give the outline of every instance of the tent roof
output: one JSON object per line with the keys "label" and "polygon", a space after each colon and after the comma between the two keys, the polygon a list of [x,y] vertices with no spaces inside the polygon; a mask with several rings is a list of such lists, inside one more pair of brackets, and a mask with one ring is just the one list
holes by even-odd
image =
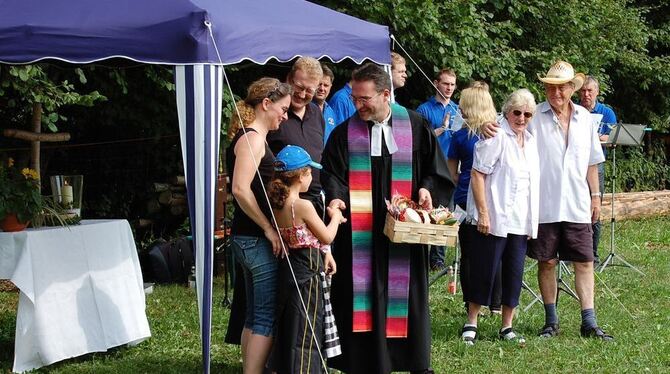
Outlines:
{"label": "tent roof", "polygon": [[113,58],[124,58],[144,63],[171,64],[220,63],[205,23],[209,21],[223,64],[232,64],[247,60],[262,64],[273,58],[286,62],[298,56],[326,57],[336,62],[349,58],[360,64],[366,58],[382,64],[390,64],[389,28],[361,20],[302,0],[98,0],[0,0],[0,63],[30,63],[46,59],[55,59],[73,63],[88,63]]}

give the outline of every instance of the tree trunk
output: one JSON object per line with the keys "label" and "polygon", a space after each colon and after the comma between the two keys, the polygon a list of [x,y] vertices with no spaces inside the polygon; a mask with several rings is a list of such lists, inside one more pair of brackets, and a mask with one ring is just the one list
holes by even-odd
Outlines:
{"label": "tree trunk", "polygon": [[[40,166],[40,140],[35,141],[31,142],[31,168],[37,172],[37,175],[41,175]],[[32,127],[34,133],[37,134],[41,133],[41,122],[42,108],[41,103],[33,103],[33,107],[31,123]]]}

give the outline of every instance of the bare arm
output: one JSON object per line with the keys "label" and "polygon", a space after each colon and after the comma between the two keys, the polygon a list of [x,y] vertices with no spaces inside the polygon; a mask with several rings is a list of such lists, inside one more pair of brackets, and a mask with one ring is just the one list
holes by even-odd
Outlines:
{"label": "bare arm", "polygon": [[593,223],[597,222],[600,216],[601,204],[601,197],[600,195],[602,191],[599,191],[598,169],[597,171],[598,164],[594,165],[589,165],[587,172],[587,181],[589,188],[591,192],[591,205],[592,221]]}
{"label": "bare arm", "polygon": [[304,200],[297,200],[295,207],[297,216],[301,217],[308,227],[320,242],[324,244],[331,244],[337,234],[338,226],[342,223],[347,221],[343,218],[341,210],[331,207],[327,207],[326,209],[330,218],[330,223],[326,226],[317,213],[311,202]]}
{"label": "bare arm", "polygon": [[483,124],[481,128],[480,129],[481,133],[485,139],[491,138],[495,136],[500,126],[497,122],[490,122]]}
{"label": "bare arm", "polygon": [[451,177],[453,181],[456,186],[458,183],[459,175],[458,171],[459,161],[460,160],[448,158],[450,159],[447,159],[447,166]]}
{"label": "bare arm", "polygon": [[271,242],[273,246],[273,251],[275,254],[279,253],[281,246],[280,240],[273,226],[266,216],[262,212],[251,189],[251,184],[255,176],[257,167],[264,154],[265,149],[263,137],[253,131],[246,134],[252,149],[243,138],[239,140],[235,147],[235,152],[236,158],[234,167],[235,171],[232,182],[232,193],[243,212],[257,224],[263,230],[265,235]]}
{"label": "bare arm", "polygon": [[486,175],[472,168],[471,175],[471,179],[472,191],[478,214],[478,223],[477,230],[486,235],[490,232],[490,224],[485,194],[485,181]]}

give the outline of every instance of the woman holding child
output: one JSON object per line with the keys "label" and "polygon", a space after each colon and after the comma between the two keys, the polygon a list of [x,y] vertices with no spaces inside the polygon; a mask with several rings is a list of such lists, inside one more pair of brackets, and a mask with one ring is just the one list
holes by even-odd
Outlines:
{"label": "woman holding child", "polygon": [[[234,116],[228,133],[232,139],[227,150],[227,167],[230,173],[235,212],[231,229],[232,247],[235,257],[243,269],[246,298],[246,316],[241,337],[242,356],[244,373],[262,373],[271,349],[274,336],[278,262],[276,258],[281,252],[281,240],[270,219],[271,213],[263,186],[269,184],[273,173],[274,157],[266,142],[266,136],[269,131],[278,129],[281,122],[286,119],[290,103],[291,86],[272,78],[262,78],[250,84],[246,99],[237,103],[240,117]],[[236,284],[236,288],[243,286]]]}

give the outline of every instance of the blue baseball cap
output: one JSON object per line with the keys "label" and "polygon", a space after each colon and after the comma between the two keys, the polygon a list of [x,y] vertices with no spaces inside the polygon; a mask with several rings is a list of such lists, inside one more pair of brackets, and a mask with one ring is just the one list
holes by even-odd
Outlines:
{"label": "blue baseball cap", "polygon": [[306,166],[310,166],[317,169],[322,169],[322,165],[313,161],[308,153],[301,147],[293,145],[287,145],[276,156],[274,167],[275,171],[290,171],[299,169]]}

